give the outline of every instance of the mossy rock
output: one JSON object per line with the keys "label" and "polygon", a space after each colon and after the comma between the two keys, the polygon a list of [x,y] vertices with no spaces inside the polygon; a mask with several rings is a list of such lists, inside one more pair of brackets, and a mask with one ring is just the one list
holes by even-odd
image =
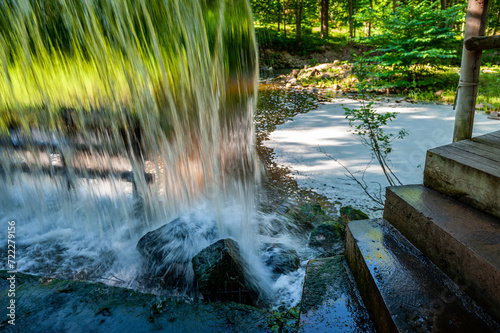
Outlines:
{"label": "mossy rock", "polygon": [[237,242],[231,239],[222,239],[199,252],[192,260],[193,269],[198,288],[206,300],[211,301],[232,301],[245,304],[256,304],[258,299],[258,295],[253,289],[251,285],[246,281],[244,267],[246,266],[243,259]]}
{"label": "mossy rock", "polygon": [[218,232],[214,221],[212,224],[203,221],[187,220],[178,218],[158,228],[145,234],[138,242],[136,248],[143,258],[143,264],[145,280],[150,282],[159,284],[159,288],[172,287],[182,290],[191,290],[193,287],[191,261],[194,255],[203,248],[203,244],[209,244],[218,239]]}
{"label": "mossy rock", "polygon": [[344,229],[342,224],[338,222],[332,221],[328,221],[317,226],[311,233],[308,244],[310,248],[314,249],[320,253],[320,257],[330,257],[342,253],[344,250]]}
{"label": "mossy rock", "polygon": [[348,206],[340,208],[340,221],[344,223],[347,223],[351,221],[369,219],[368,215],[362,211],[358,209],[356,209],[350,206]]}
{"label": "mossy rock", "polygon": [[289,211],[287,214],[292,220],[296,222],[297,226],[298,226],[306,230],[312,230],[315,226],[327,221],[331,220],[331,219],[326,212],[319,203],[307,203],[300,206]]}
{"label": "mossy rock", "polygon": [[[51,279],[20,273],[15,274],[16,287],[15,298],[10,298],[6,292],[0,294],[0,303],[9,305],[10,299],[15,299],[15,326],[8,323],[9,317],[5,316],[0,323],[0,332],[24,332],[28,333],[63,332],[220,332],[271,332],[267,312],[251,306],[227,302],[205,303],[186,298],[175,298],[141,293],[127,289],[80,281],[66,281]],[[5,271],[0,271],[0,288],[7,291],[11,282],[6,279],[14,275]]]}

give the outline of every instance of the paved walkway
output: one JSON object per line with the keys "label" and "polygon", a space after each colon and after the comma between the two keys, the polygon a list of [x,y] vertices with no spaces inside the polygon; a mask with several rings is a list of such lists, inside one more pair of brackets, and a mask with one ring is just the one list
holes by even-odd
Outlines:
{"label": "paved walkway", "polygon": [[[317,110],[298,115],[288,122],[278,127],[266,144],[275,150],[277,163],[291,168],[300,186],[311,188],[341,205],[351,205],[362,209],[374,217],[380,217],[381,211],[374,210],[376,204],[368,198],[359,185],[345,175],[346,171],[338,162],[342,163],[361,180],[364,179],[371,192],[377,195],[386,191],[384,189],[388,184],[379,165],[374,161],[367,167],[371,159],[371,151],[361,143],[360,137],[353,134],[344,115],[345,111],[342,107],[356,108],[360,106],[358,101],[350,99],[338,99],[320,106]],[[422,182],[426,151],[430,148],[451,143],[454,125],[454,112],[451,105],[438,105],[431,103],[422,103],[414,104],[406,102],[396,103],[394,99],[383,98],[372,106],[380,112],[399,112],[396,118],[385,131],[388,133],[396,133],[403,128],[409,131],[409,135],[402,140],[393,141],[393,151],[390,155],[392,169],[404,184],[418,184]],[[489,119],[483,113],[476,113],[474,131],[474,136],[480,135],[500,129],[500,121]]]}

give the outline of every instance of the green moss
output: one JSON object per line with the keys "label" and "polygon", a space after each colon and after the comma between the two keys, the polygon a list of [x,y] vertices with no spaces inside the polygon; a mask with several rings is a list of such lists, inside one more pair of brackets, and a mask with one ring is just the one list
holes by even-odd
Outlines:
{"label": "green moss", "polygon": [[[202,303],[183,298],[173,298],[141,293],[126,289],[79,281],[63,281],[55,279],[47,279],[16,272],[16,325],[20,332],[40,333],[45,332],[65,332],[84,327],[87,332],[119,331],[124,332],[199,332],[232,331],[244,332],[256,330],[269,333],[268,312],[246,305],[231,303]],[[7,290],[9,273],[0,270],[0,289]],[[9,300],[7,293],[1,293],[0,300],[1,304],[8,304]],[[0,331],[8,330],[9,324],[5,320],[0,323]]]}
{"label": "green moss", "polygon": [[308,244],[310,248],[314,249],[320,252],[320,257],[328,257],[336,255],[344,251],[344,236],[342,224],[338,222],[330,222],[328,223],[324,223],[317,226],[311,233]]}
{"label": "green moss", "polygon": [[306,313],[310,310],[322,305],[326,295],[333,293],[334,298],[329,300],[335,301],[335,296],[341,295],[347,283],[346,282],[347,276],[344,270],[344,256],[334,256],[336,257],[314,260],[310,260],[307,267],[306,279],[303,294],[304,294],[301,305],[301,312]]}
{"label": "green moss", "polygon": [[308,229],[311,229],[315,226],[327,221],[331,221],[331,218],[319,203],[306,203],[302,205],[291,210],[291,211],[286,214],[299,225]]}
{"label": "green moss", "polygon": [[347,207],[342,207],[340,210],[340,221],[344,223],[346,223],[351,221],[369,219],[369,216],[365,213],[358,209],[356,209],[350,206],[345,206]]}

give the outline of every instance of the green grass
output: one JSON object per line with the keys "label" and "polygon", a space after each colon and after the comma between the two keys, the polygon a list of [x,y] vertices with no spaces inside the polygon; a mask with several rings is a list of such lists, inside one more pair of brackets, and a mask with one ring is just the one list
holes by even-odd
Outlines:
{"label": "green grass", "polygon": [[[482,67],[480,73],[478,94],[477,103],[477,109],[488,111],[500,110],[500,66],[496,65],[494,66]],[[409,97],[419,101],[438,101],[453,104],[456,93],[456,85],[458,84],[460,68],[458,67],[451,67],[438,74],[439,76],[453,79],[454,85],[448,83],[447,86],[435,88],[430,87],[424,90],[416,89],[409,93]],[[443,80],[444,81],[449,82],[449,80]]]}
{"label": "green grass", "polygon": [[[433,101],[451,104],[454,102],[457,87],[459,79],[460,67],[446,67],[441,69],[433,69],[423,78],[415,82],[416,87],[393,89],[396,83],[395,78],[391,78],[379,79],[381,78],[367,75],[364,79],[368,89],[384,91],[389,87],[391,92],[407,96],[412,99],[418,101]],[[337,65],[322,69],[318,75],[314,76],[309,76],[307,70],[300,70],[299,75],[298,82],[305,86],[312,86],[320,88],[331,88],[335,86],[339,89],[344,90],[356,90],[360,80],[352,63],[346,62],[342,62]],[[481,68],[479,89],[477,101],[478,109],[486,111],[500,110],[500,66],[494,65],[492,66],[484,66]],[[329,77],[325,78],[323,74],[328,74]]]}

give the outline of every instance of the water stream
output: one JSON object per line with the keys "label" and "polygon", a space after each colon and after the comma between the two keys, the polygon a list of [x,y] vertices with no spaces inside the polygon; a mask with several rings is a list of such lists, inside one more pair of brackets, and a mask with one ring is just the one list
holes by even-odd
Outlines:
{"label": "water stream", "polygon": [[[217,239],[230,237],[238,241],[249,267],[247,275],[258,287],[263,299],[271,299],[273,304],[295,305],[300,299],[303,268],[275,277],[264,263],[262,249],[267,244],[279,244],[302,252],[304,242],[295,228],[283,215],[257,209],[262,168],[256,154],[253,120],[256,97],[258,69],[255,40],[249,3],[245,0],[178,0],[162,1],[64,0],[58,1],[27,0],[14,2],[0,1],[0,178],[0,220],[7,235],[7,222],[16,221],[17,270],[57,278],[97,281],[156,293],[190,295],[191,282],[174,289],[150,282],[153,272],[146,272],[136,244],[144,234],[178,218],[189,228],[189,234],[173,246],[171,266],[179,258],[190,258]],[[186,280],[192,280],[192,268],[188,265],[181,269]]]}

